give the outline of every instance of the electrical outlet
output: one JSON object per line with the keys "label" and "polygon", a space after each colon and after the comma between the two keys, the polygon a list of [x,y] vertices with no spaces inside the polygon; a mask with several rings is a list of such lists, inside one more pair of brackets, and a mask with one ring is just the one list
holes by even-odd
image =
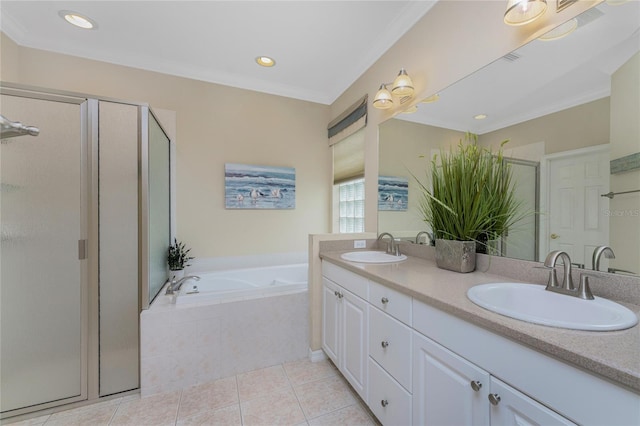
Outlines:
{"label": "electrical outlet", "polygon": [[354,248],[366,248],[366,240],[354,240]]}

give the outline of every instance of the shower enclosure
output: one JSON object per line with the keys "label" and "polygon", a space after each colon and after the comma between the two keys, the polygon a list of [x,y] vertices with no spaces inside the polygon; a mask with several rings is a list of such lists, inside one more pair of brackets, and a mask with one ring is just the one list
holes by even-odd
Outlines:
{"label": "shower enclosure", "polygon": [[166,279],[166,249],[170,242],[170,141],[147,106],[74,94],[38,90],[2,83],[0,88],[1,166],[0,214],[1,232],[0,260],[0,413],[4,418],[78,401],[91,400],[139,388],[139,313],[153,298]]}

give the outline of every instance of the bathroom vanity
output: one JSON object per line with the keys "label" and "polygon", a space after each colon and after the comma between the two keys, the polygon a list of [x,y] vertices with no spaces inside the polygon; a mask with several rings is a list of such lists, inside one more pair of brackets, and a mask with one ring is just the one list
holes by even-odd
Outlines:
{"label": "bathroom vanity", "polygon": [[[505,277],[476,271],[471,274],[460,274],[438,269],[433,261],[410,256],[403,262],[387,264],[367,264],[344,261],[340,256],[341,252],[324,252],[322,256],[322,348],[383,425],[426,425],[435,424],[478,425],[531,424],[640,425],[640,326],[613,332],[578,331],[537,325],[513,319],[491,312],[473,304],[466,296],[467,289],[479,284],[505,281]],[[624,304],[638,314],[640,306]]]}

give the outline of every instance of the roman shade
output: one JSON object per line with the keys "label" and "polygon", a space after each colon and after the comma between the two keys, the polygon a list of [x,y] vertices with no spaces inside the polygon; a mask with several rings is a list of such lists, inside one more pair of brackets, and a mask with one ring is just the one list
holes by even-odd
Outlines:
{"label": "roman shade", "polygon": [[368,95],[365,95],[341,114],[328,125],[328,131],[329,145],[333,147],[334,184],[340,183],[354,179],[364,177],[364,150],[365,146],[363,129],[366,125],[367,121],[367,105]]}
{"label": "roman shade", "polygon": [[339,142],[333,146],[333,166],[334,170],[333,177],[333,184],[339,184],[351,180],[364,177],[364,152],[365,146],[364,129],[360,130]]}
{"label": "roman shade", "polygon": [[328,131],[329,147],[337,143],[365,127],[367,123],[367,107],[368,95],[365,95],[341,114],[335,119],[328,124]]}

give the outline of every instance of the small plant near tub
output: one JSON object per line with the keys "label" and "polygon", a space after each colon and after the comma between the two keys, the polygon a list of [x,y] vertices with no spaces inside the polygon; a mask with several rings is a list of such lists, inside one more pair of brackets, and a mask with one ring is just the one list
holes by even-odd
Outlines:
{"label": "small plant near tub", "polygon": [[168,251],[168,266],[171,271],[177,271],[182,270],[186,267],[191,265],[187,262],[195,258],[189,255],[191,248],[187,249],[184,243],[179,241],[174,238],[174,244],[169,246]]}

